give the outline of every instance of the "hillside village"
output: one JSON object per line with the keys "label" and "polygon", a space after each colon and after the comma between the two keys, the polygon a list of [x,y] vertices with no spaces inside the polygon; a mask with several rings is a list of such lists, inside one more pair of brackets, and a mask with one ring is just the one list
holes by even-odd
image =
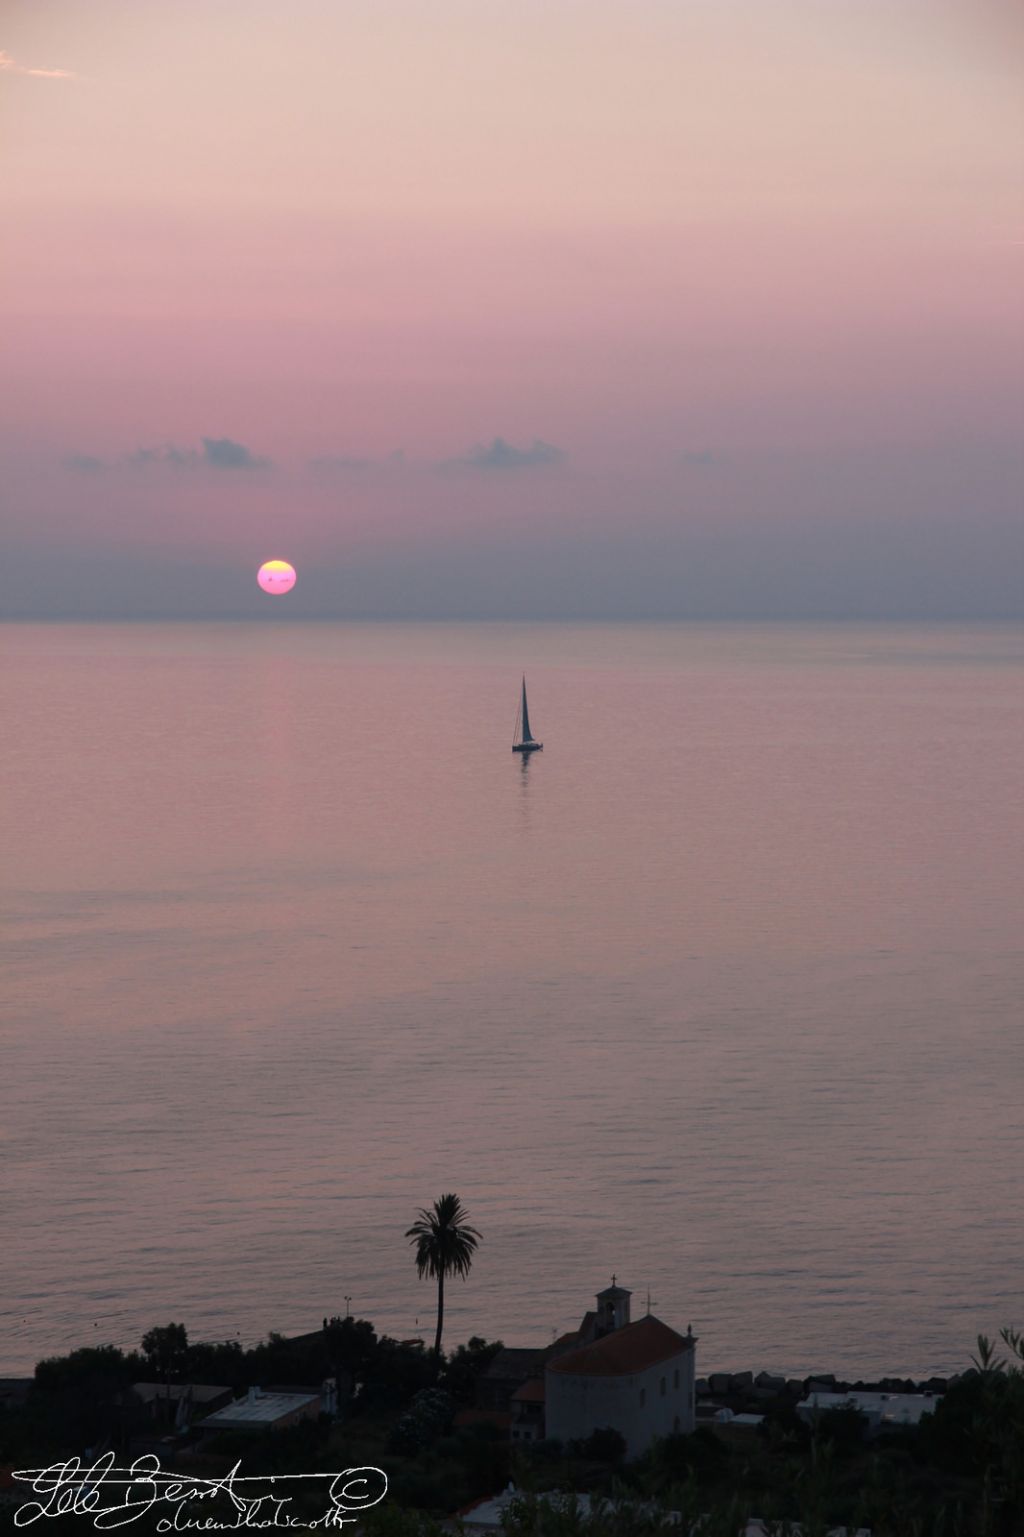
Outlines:
{"label": "hillside village", "polygon": [[[805,1532],[871,1529],[872,1537],[952,1532],[989,1537],[1018,1533],[1024,1480],[1024,1375],[993,1356],[953,1380],[845,1382],[828,1375],[788,1380],[766,1371],[697,1375],[698,1337],[645,1311],[634,1319],[631,1293],[614,1278],[581,1313],[579,1326],[532,1350],[476,1339],[438,1358],[420,1340],[390,1341],[365,1320],[338,1316],[302,1337],[274,1336],[248,1352],[235,1344],[191,1344],[181,1324],[150,1330],[140,1354],[100,1346],[41,1362],[33,1378],[0,1380],[0,1518],[9,1522],[24,1493],[13,1472],[46,1459],[116,1452],[120,1462],[150,1453],[178,1471],[226,1469],[239,1459],[263,1472],[368,1466],[381,1469],[389,1484],[386,1509],[360,1518],[366,1534],[468,1531],[632,1533],[732,1510],[730,1534],[758,1530],[742,1523],[779,1517],[803,1521]],[[979,1414],[992,1424],[987,1440],[978,1434]],[[569,1513],[565,1502],[578,1494],[583,1505]]]}

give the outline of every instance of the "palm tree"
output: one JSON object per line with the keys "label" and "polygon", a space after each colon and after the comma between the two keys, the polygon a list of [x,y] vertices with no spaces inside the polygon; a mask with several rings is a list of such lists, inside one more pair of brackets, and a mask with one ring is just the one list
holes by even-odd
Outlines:
{"label": "palm tree", "polygon": [[436,1200],[431,1209],[420,1209],[416,1221],[404,1235],[416,1246],[416,1267],[420,1277],[436,1276],[438,1284],[437,1324],[434,1347],[435,1358],[440,1359],[444,1306],[444,1284],[446,1275],[467,1276],[481,1235],[466,1220],[467,1215],[457,1194],[447,1194]]}

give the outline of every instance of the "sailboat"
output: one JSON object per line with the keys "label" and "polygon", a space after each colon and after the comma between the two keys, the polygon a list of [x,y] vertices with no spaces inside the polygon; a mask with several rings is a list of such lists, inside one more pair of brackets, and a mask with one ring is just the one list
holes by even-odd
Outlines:
{"label": "sailboat", "polygon": [[531,733],[529,721],[525,680],[525,675],[522,682],[521,704],[518,711],[512,751],[527,754],[543,748],[543,743],[534,739]]}

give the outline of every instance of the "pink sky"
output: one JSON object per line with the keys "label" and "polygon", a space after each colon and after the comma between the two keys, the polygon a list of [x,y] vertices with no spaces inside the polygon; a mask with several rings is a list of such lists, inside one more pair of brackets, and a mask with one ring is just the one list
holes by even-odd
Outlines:
{"label": "pink sky", "polygon": [[[512,600],[494,568],[538,573],[539,610],[605,612],[621,573],[636,612],[765,612],[1004,613],[1011,604],[1015,527],[1022,501],[1024,174],[1021,12],[995,0],[431,0],[153,0],[23,3],[6,8],[0,44],[6,206],[0,508],[13,552],[3,606],[11,613],[248,611],[254,566],[279,554],[322,575],[295,588],[296,612],[423,612],[506,612]],[[87,558],[105,573],[80,587],[73,568]]]}

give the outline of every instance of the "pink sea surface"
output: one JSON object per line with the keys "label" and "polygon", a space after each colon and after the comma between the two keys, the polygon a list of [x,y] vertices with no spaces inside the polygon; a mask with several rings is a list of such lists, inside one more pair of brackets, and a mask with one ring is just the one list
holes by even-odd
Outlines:
{"label": "pink sea surface", "polygon": [[[0,1294],[0,1370],[27,1371],[39,1356],[103,1340],[133,1346],[150,1325],[180,1318],[198,1339],[306,1330],[345,1305],[401,1337],[429,1330],[432,1290],[417,1280],[404,1233],[419,1206],[456,1189],[485,1237],[468,1283],[450,1288],[448,1340],[479,1333],[526,1345],[571,1325],[613,1271],[666,1321],[700,1335],[700,1368],[932,1373],[964,1367],[976,1332],[1024,1322],[1024,1240],[1018,1214],[1024,1135],[1020,635],[976,627],[346,625],[8,625],[3,632],[3,1246]],[[522,670],[543,752],[524,762],[509,751]]]}

